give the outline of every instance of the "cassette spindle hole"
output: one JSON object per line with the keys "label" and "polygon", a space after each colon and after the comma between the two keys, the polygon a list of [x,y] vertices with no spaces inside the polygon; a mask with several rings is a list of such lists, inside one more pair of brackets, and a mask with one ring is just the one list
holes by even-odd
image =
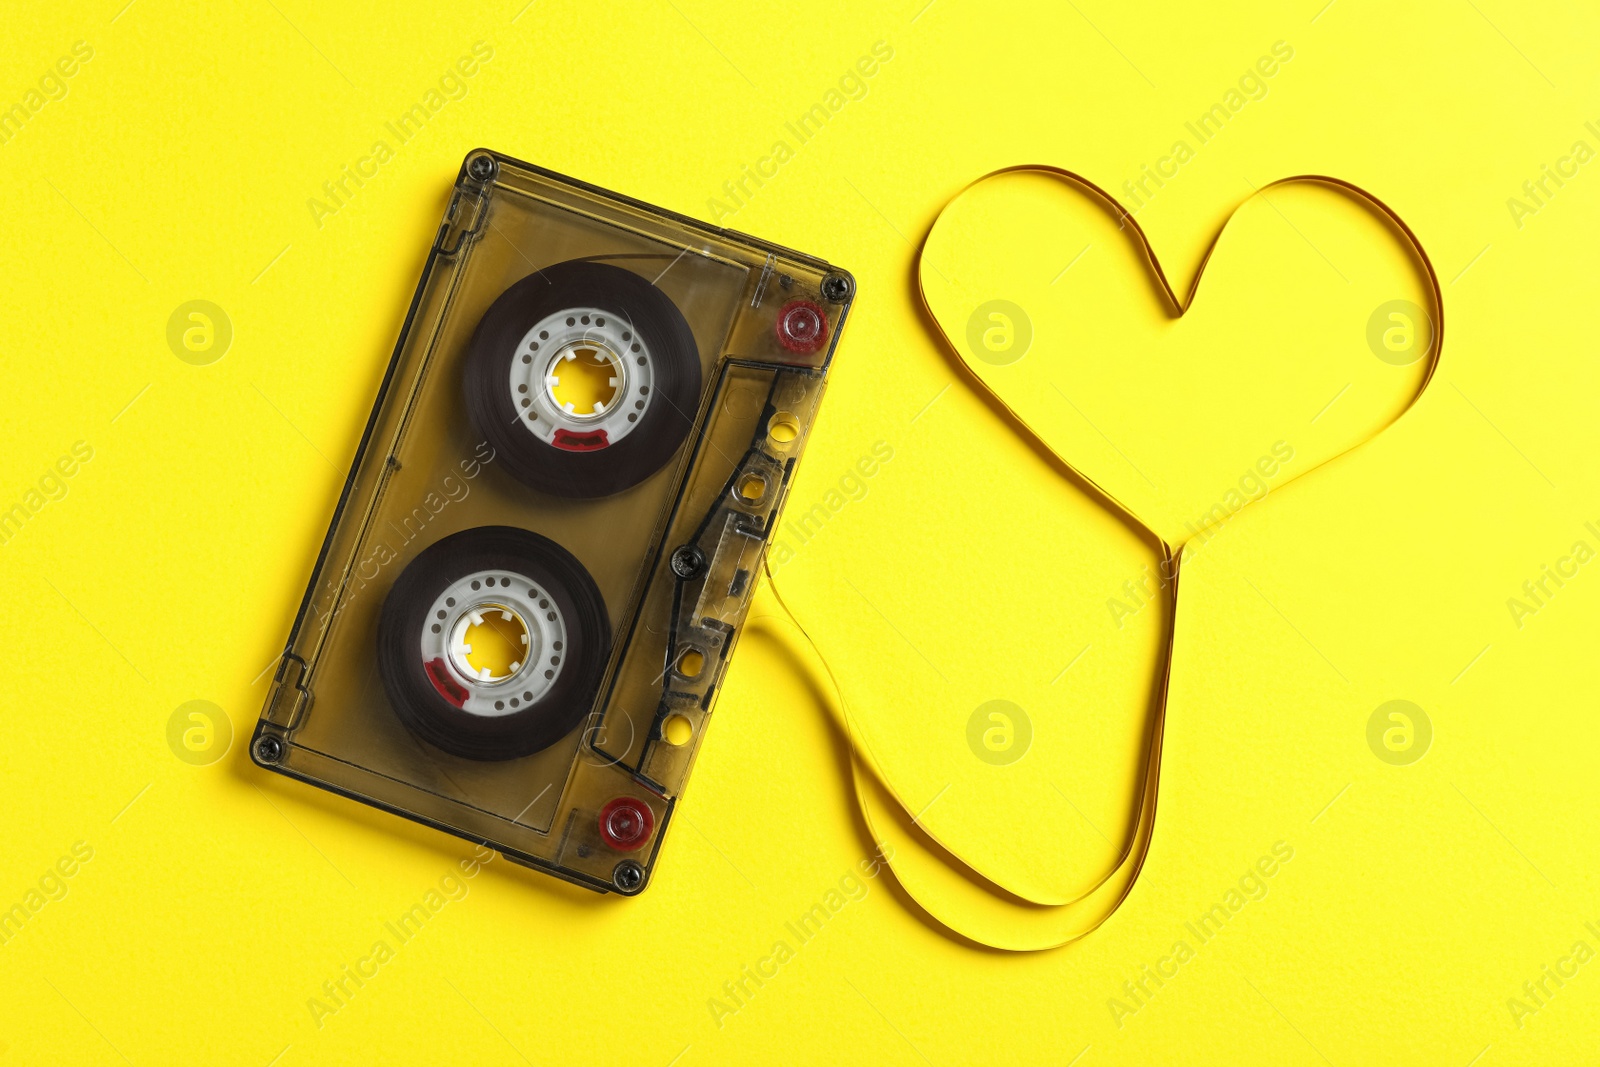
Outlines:
{"label": "cassette spindle hole", "polygon": [[497,603],[487,602],[472,607],[461,613],[453,626],[449,651],[452,664],[462,675],[484,684],[500,684],[514,676],[528,659],[532,629],[516,608]]}
{"label": "cassette spindle hole", "polygon": [[570,418],[581,420],[598,419],[626,400],[629,377],[625,359],[597,340],[583,340],[567,345],[552,358],[546,369],[546,385],[551,401]]}
{"label": "cassette spindle hole", "polygon": [[686,716],[679,714],[671,714],[662,722],[662,738],[669,744],[676,746],[682,746],[689,743],[693,736],[693,725]]}

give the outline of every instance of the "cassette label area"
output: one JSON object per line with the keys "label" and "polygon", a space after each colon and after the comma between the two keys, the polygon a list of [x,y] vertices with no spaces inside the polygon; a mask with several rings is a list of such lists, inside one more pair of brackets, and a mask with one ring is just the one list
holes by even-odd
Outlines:
{"label": "cassette label area", "polygon": [[647,885],[671,816],[708,729],[720,680],[749,606],[760,564],[821,401],[830,362],[855,291],[850,275],[818,259],[661,210],[489,151],[476,151],[465,159],[252,741],[259,765],[493,847],[515,860],[597,890],[636,894]]}

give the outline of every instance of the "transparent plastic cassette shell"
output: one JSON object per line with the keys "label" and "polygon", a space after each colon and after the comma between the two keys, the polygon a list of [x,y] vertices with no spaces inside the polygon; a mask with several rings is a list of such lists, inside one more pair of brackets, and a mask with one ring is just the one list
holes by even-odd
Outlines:
{"label": "transparent plastic cassette shell", "polygon": [[[643,889],[712,715],[717,690],[749,605],[763,555],[818,410],[827,370],[855,288],[848,274],[810,257],[640,203],[481,149],[468,155],[412,303],[252,741],[252,758],[263,766],[495,848],[510,858],[600,891]],[[573,259],[610,263],[648,279],[677,306],[693,334],[701,365],[701,403],[687,438],[652,476],[611,497],[577,499],[541,493],[513,477],[467,415],[462,366],[484,312],[510,285]],[[578,726],[549,747],[520,758],[484,761],[452,755],[416,737],[396,714],[377,673],[377,630],[387,592],[417,554],[450,534],[485,526],[516,527],[548,537],[576,557],[599,587],[613,635],[597,695]],[[600,811],[620,797],[647,808],[649,831],[638,847],[624,850],[600,832]],[[822,334],[812,345],[784,343],[779,314],[798,305],[821,317]]]}

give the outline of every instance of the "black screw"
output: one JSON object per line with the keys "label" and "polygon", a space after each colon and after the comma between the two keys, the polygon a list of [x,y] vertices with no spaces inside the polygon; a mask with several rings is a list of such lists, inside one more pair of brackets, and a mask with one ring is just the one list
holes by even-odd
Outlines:
{"label": "black screw", "polygon": [[271,735],[264,735],[258,739],[255,745],[255,754],[259,762],[266,764],[275,764],[282,758],[284,749],[283,740]]}
{"label": "black screw", "polygon": [[854,287],[851,279],[843,275],[834,274],[826,276],[821,285],[821,293],[829,301],[835,303],[841,303],[850,298]]}
{"label": "black screw", "polygon": [[496,161],[490,156],[484,154],[473,158],[469,163],[467,169],[469,177],[481,182],[487,182],[493,178],[497,169]]}
{"label": "black screw", "polygon": [[669,564],[674,575],[683,580],[691,580],[699,577],[705,572],[707,565],[706,554],[695,544],[685,544],[674,550],[670,558]]}
{"label": "black screw", "polygon": [[642,887],[644,879],[644,871],[640,864],[632,860],[623,860],[614,868],[613,877],[613,884],[618,891],[624,894],[631,895],[638,892]]}

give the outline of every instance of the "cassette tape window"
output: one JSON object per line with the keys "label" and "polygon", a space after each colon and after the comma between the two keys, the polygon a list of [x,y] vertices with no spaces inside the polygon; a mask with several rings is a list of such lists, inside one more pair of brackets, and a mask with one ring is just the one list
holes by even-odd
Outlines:
{"label": "cassette tape window", "polygon": [[508,857],[602,892],[643,890],[712,714],[719,681],[747,610],[760,562],[817,412],[831,358],[855,291],[850,276],[820,260],[645,205],[489,151],[474,151],[463,164],[294,625],[250,751],[259,765],[499,849]]}

